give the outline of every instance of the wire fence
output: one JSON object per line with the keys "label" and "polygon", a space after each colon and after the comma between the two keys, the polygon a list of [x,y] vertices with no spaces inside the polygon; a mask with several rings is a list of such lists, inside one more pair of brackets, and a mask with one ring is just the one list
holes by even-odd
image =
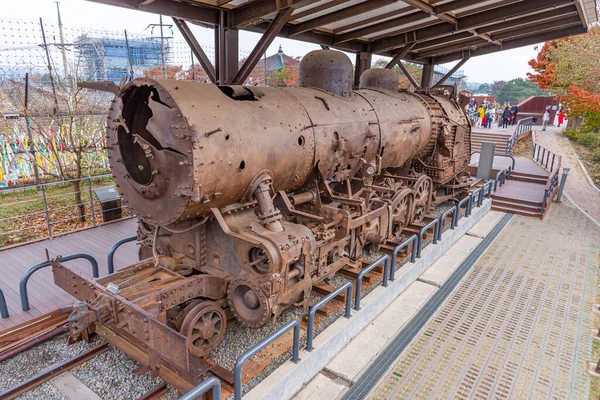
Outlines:
{"label": "wire fence", "polygon": [[127,208],[122,206],[120,197],[116,193],[112,200],[104,201],[98,197],[97,190],[105,188],[111,188],[114,182],[111,175],[96,176],[57,182],[0,190],[0,248],[29,241],[55,237],[76,230],[127,217],[133,215]]}

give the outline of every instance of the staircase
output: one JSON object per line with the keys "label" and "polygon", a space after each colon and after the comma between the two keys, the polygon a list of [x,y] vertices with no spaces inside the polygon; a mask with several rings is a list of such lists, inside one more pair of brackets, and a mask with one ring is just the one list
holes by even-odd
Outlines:
{"label": "staircase", "polygon": [[496,133],[492,132],[498,129],[493,129],[489,130],[487,129],[479,128],[473,130],[471,134],[471,142],[472,152],[479,151],[481,150],[482,143],[486,142],[489,143],[496,143],[496,153],[506,153],[507,144],[510,139],[510,134]]}
{"label": "staircase", "polygon": [[[549,173],[534,165],[532,160],[517,158],[517,166],[516,170],[511,172],[510,177],[504,186],[498,188],[498,190],[492,194],[492,209],[505,212],[540,218],[543,218],[542,209],[542,204]],[[537,172],[535,168],[539,168]]]}

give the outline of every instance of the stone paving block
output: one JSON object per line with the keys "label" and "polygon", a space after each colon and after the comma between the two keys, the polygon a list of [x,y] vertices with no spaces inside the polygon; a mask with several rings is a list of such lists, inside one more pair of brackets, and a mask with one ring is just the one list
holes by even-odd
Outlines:
{"label": "stone paving block", "polygon": [[478,237],[466,235],[460,239],[441,257],[424,272],[418,280],[422,282],[431,284],[440,287],[443,282],[456,270],[461,263],[482,240]]}
{"label": "stone paving block", "polygon": [[321,374],[317,374],[295,397],[294,395],[293,400],[304,400],[327,399],[335,399],[347,387],[339,383],[335,382],[329,378]]}
{"label": "stone paving block", "polygon": [[467,232],[467,235],[478,237],[482,239],[486,237],[495,225],[499,222],[500,218],[505,214],[499,211],[490,211]]}

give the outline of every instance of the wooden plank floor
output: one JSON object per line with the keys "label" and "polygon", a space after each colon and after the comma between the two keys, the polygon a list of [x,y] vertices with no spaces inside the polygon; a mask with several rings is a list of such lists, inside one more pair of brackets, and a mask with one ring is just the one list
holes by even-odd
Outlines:
{"label": "wooden plank floor", "polygon": [[[551,174],[544,169],[532,159],[524,157],[515,157],[515,171],[522,173],[536,175],[543,177],[547,177]],[[508,157],[494,157],[493,170],[500,170],[504,169],[512,164],[512,160]],[[475,167],[478,165],[480,153],[472,154],[470,165]]]}
{"label": "wooden plank floor", "polygon": [[[22,311],[19,293],[19,281],[26,270],[36,264],[46,261],[46,248],[51,259],[59,255],[67,255],[77,253],[87,253],[95,257],[99,265],[100,276],[105,276],[107,272],[107,257],[109,249],[116,241],[129,236],[135,235],[137,219],[129,219],[59,237],[51,240],[46,240],[6,250],[0,251],[0,288],[4,293],[10,313],[10,317],[6,319],[0,319],[0,330],[22,322],[41,314],[72,303],[75,299],[54,285],[51,267],[40,270],[33,274],[28,283],[28,292],[30,304],[30,311]],[[134,263],[138,260],[137,255],[137,246],[135,242],[130,242],[120,247],[114,258],[116,269]],[[92,277],[91,266],[87,260],[81,260],[69,261],[66,265],[86,276]]]}
{"label": "wooden plank floor", "polygon": [[497,126],[497,123],[493,123],[491,128],[477,128],[473,127],[472,130],[473,133],[490,134],[502,135],[506,136],[510,138],[514,132],[516,128],[516,126],[510,126],[506,131],[501,128]]}
{"label": "wooden plank floor", "polygon": [[541,204],[543,200],[545,191],[545,185],[524,182],[511,180],[502,186],[498,186],[497,190],[493,195],[499,197],[508,198],[516,200],[533,202]]}

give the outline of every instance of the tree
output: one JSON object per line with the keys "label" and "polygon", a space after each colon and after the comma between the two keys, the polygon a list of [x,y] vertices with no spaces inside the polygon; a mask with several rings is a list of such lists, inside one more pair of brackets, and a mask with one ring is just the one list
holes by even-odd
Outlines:
{"label": "tree", "polygon": [[507,82],[502,80],[498,81],[494,81],[490,88],[490,94],[495,96],[499,94],[502,89],[506,86]]}
{"label": "tree", "polygon": [[600,28],[596,26],[591,28],[588,33],[580,35],[547,42],[543,46],[535,59],[530,60],[529,64],[533,69],[535,73],[529,73],[528,77],[542,88],[548,90],[557,95],[562,103],[568,106],[570,115],[586,117],[585,129],[596,131],[600,129],[600,73]]}
{"label": "tree", "polygon": [[[414,63],[407,62],[403,62],[403,64],[406,69],[417,82],[421,82],[422,72],[422,66],[418,64]],[[398,81],[399,87],[405,89],[410,87],[411,85],[410,81],[397,65],[392,69],[397,72],[398,76]],[[385,68],[388,63],[389,62],[383,59],[380,59],[373,63],[373,68]]]}
{"label": "tree", "polygon": [[535,82],[521,78],[517,78],[510,81],[502,88],[496,97],[496,100],[501,103],[517,104],[531,96],[547,94],[543,91],[542,91]]}
{"label": "tree", "polygon": [[[185,73],[183,72],[183,68],[181,65],[177,66],[173,66],[167,65],[165,69],[166,69],[166,79],[185,79],[184,77]],[[162,66],[155,66],[157,67],[150,68],[143,71],[144,77],[149,78],[157,79],[161,79],[164,77],[163,70]]]}
{"label": "tree", "polygon": [[480,85],[476,92],[479,93],[486,94],[490,94],[491,90],[491,85],[488,83],[484,83]]}

